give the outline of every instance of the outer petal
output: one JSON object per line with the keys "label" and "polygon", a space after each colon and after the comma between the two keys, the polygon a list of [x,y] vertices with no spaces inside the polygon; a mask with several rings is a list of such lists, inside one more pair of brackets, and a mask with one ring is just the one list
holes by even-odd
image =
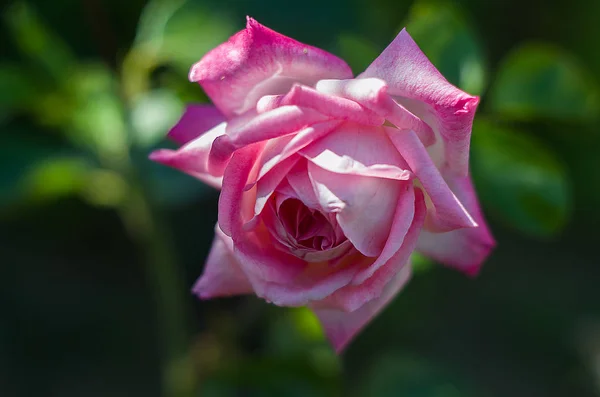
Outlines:
{"label": "outer petal", "polygon": [[361,253],[374,258],[380,254],[388,237],[393,218],[389,215],[394,211],[402,187],[400,181],[356,175],[332,173],[310,162],[308,163],[308,171],[317,197],[324,211],[337,214],[336,218],[345,235]]}
{"label": "outer petal", "polygon": [[168,137],[174,141],[182,145],[187,143],[197,138],[202,134],[218,125],[226,120],[220,111],[214,106],[205,104],[192,104],[187,106],[180,120],[168,133]]}
{"label": "outer petal", "polygon": [[369,302],[354,312],[346,312],[342,310],[322,308],[317,308],[313,309],[320,321],[328,338],[332,344],[336,352],[340,353],[354,337],[362,330],[364,326],[382,310],[395,296],[404,286],[410,278],[410,265],[405,265],[387,284],[378,298]]}
{"label": "outer petal", "polygon": [[476,275],[479,271],[482,264],[494,246],[495,242],[484,219],[471,181],[469,177],[456,177],[446,172],[446,180],[458,199],[462,202],[479,226],[475,228],[462,229],[443,233],[434,233],[423,231],[418,241],[417,250],[446,265],[459,269],[469,275]]}
{"label": "outer petal", "polygon": [[429,123],[427,113],[431,114],[432,127],[439,132],[445,144],[444,150],[447,163],[451,171],[462,176],[466,176],[468,172],[468,159],[470,138],[473,118],[479,101],[478,97],[471,96],[450,84],[427,58],[404,28],[390,45],[383,52],[359,77],[377,77],[387,82],[389,94],[418,101],[427,105],[421,110],[419,106],[413,107],[414,102],[404,102],[408,109]]}
{"label": "outer petal", "polygon": [[210,253],[209,253],[202,276],[198,279],[193,288],[193,292],[201,298],[206,299],[217,297],[253,293],[252,287],[247,278],[240,268],[233,254],[233,242],[230,237],[226,236],[217,225],[215,228],[215,235]]}
{"label": "outer petal", "polygon": [[177,150],[161,149],[152,152],[149,157],[152,160],[171,167],[176,168],[190,175],[195,177],[216,188],[221,188],[222,180],[222,173],[209,174],[208,169],[209,155],[213,142],[225,134],[226,123],[223,122],[195,139],[189,142]]}
{"label": "outer petal", "polygon": [[408,166],[395,148],[382,128],[378,127],[371,127],[353,123],[344,123],[334,131],[299,151],[299,153],[321,168],[337,173],[359,175],[402,180],[407,180],[411,178],[411,173]]}
{"label": "outer petal", "polygon": [[199,83],[215,104],[227,117],[241,114],[255,107],[258,99],[267,94],[284,94],[295,82],[313,86],[318,80],[326,78],[352,78],[352,72],[348,65],[342,60],[320,49],[303,44],[280,34],[258,23],[253,18],[248,18],[246,29],[231,37],[229,41],[212,50],[190,69],[189,80]]}
{"label": "outer petal", "polygon": [[394,128],[384,127],[389,137],[422,185],[429,200],[428,205],[429,210],[426,227],[433,231],[448,231],[461,228],[478,226],[474,220],[448,186],[424,146],[413,131],[401,130]]}

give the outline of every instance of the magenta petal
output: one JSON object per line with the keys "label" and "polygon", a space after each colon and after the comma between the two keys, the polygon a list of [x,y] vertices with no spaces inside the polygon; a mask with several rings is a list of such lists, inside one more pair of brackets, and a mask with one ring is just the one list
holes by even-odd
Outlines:
{"label": "magenta petal", "polygon": [[418,105],[413,108],[414,102],[409,101],[405,103],[409,110],[429,123],[427,113],[431,113],[433,121],[430,125],[439,133],[445,144],[445,150],[446,160],[450,170],[458,175],[466,176],[468,172],[468,164],[469,146],[473,119],[480,98],[465,93],[448,82],[428,59],[404,28],[383,52],[359,77],[376,77],[385,81],[388,85],[388,94],[418,101],[426,105],[426,112],[419,111]]}
{"label": "magenta petal", "polygon": [[168,133],[168,137],[174,141],[182,145],[194,140],[202,134],[218,125],[226,120],[220,111],[215,107],[211,105],[201,104],[192,104],[187,106],[180,120]]}
{"label": "magenta petal", "polygon": [[479,226],[475,228],[462,229],[443,233],[434,233],[423,231],[418,241],[417,250],[439,262],[462,271],[469,275],[476,275],[479,271],[483,262],[488,256],[495,245],[494,240],[482,214],[470,177],[456,177],[446,173],[446,181],[457,197],[464,205]]}
{"label": "magenta petal", "polygon": [[424,146],[413,131],[401,130],[394,128],[384,127],[389,137],[420,182],[428,198],[428,214],[426,226],[431,231],[448,231],[468,227],[476,227],[476,223],[460,201],[448,186]]}
{"label": "magenta petal", "polygon": [[253,18],[248,18],[247,27],[233,36],[225,43],[212,50],[190,69],[189,80],[199,83],[218,108],[228,117],[241,114],[255,107],[258,100],[265,95],[286,93],[294,83],[313,85],[320,79],[329,78],[352,78],[352,72],[348,65],[342,60],[320,49],[306,45],[276,32],[258,23]]}
{"label": "magenta petal", "polygon": [[209,256],[208,256],[202,276],[198,279],[193,288],[194,293],[203,299],[252,293],[253,289],[247,278],[241,269],[233,254],[233,243],[230,237],[226,236],[217,225],[215,228],[215,235]]}
{"label": "magenta petal", "polygon": [[337,353],[340,353],[359,332],[391,301],[410,279],[411,272],[410,265],[407,264],[387,283],[379,297],[367,303],[358,309],[352,312],[347,312],[342,310],[325,308],[314,308],[313,310],[320,321],[327,337],[330,341]]}
{"label": "magenta petal", "polygon": [[222,178],[222,174],[210,174],[208,166],[209,155],[213,142],[224,135],[226,123],[221,123],[212,129],[192,140],[177,150],[163,149],[156,150],[150,154],[149,158],[154,161],[180,170],[203,181],[208,184],[216,188],[221,188]]}

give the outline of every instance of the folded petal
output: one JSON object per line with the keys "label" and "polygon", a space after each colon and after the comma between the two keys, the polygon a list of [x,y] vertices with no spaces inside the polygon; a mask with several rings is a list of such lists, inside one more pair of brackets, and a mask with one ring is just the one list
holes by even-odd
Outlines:
{"label": "folded petal", "polygon": [[213,142],[221,137],[225,134],[226,123],[223,122],[205,133],[200,135],[177,150],[163,149],[156,150],[150,154],[149,158],[154,161],[180,170],[188,174],[201,180],[209,185],[219,189],[222,183],[222,173],[209,174],[209,155]]}
{"label": "folded petal", "polygon": [[402,180],[411,179],[411,174],[406,163],[395,148],[387,136],[383,128],[379,127],[371,127],[349,122],[341,125],[329,134],[300,150],[299,153],[320,167],[332,172],[344,174],[359,175]]}
{"label": "folded petal", "polygon": [[258,112],[286,105],[293,105],[316,110],[323,114],[336,119],[350,121],[366,125],[371,125],[376,126],[381,125],[385,122],[385,118],[363,106],[355,101],[336,95],[331,95],[317,90],[311,87],[295,84],[287,94],[275,96],[266,96],[262,98],[257,106]]}
{"label": "folded petal", "polygon": [[252,293],[253,289],[246,276],[241,269],[233,254],[233,242],[229,236],[225,235],[217,225],[215,228],[215,235],[211,249],[202,275],[195,284],[192,290],[199,297],[203,299]]}
{"label": "folded petal", "polygon": [[187,143],[197,138],[202,134],[218,125],[226,120],[222,113],[218,109],[212,105],[202,104],[192,104],[187,106],[181,118],[175,126],[168,132],[168,137],[174,141],[182,145]]}
{"label": "folded petal", "polygon": [[[440,136],[444,143],[444,151],[450,171],[461,176],[466,176],[468,172],[468,163],[469,147],[473,118],[480,98],[465,93],[448,82],[428,59],[404,28],[383,52],[359,77],[363,78],[374,77],[384,80],[388,86],[388,93],[393,96],[397,96],[400,103],[404,104],[410,111],[428,123]],[[401,99],[408,98],[407,102]]]}
{"label": "folded petal", "polygon": [[336,218],[345,235],[362,254],[372,257],[378,256],[381,252],[388,237],[393,218],[389,215],[394,212],[401,188],[401,182],[396,180],[370,177],[358,175],[333,173],[309,162],[308,167],[308,172],[316,194],[324,211],[330,213],[336,213]]}
{"label": "folded petal", "polygon": [[326,308],[314,308],[313,310],[320,321],[326,335],[332,344],[337,353],[340,353],[357,334],[391,301],[410,279],[411,272],[410,265],[405,265],[386,285],[378,298],[372,300],[353,312],[347,312],[342,310]]}
{"label": "folded petal", "polygon": [[[318,308],[327,308],[340,310],[348,312],[354,312],[369,302],[380,297],[387,283],[406,266],[412,253],[416,246],[419,235],[425,219],[426,209],[423,194],[420,189],[415,189],[414,202],[414,216],[411,224],[403,239],[400,248],[389,257],[389,252],[395,248],[392,241],[384,250],[382,259],[370,265],[376,267],[376,272],[368,271],[373,275],[359,283],[355,282],[362,279],[365,274],[362,270],[356,274],[355,278],[350,284],[338,290],[330,296],[318,303]],[[397,211],[405,210],[405,203],[399,203]],[[398,232],[402,232],[401,221],[398,226]],[[384,259],[386,263],[381,263]]]}
{"label": "folded petal", "polygon": [[248,18],[246,29],[231,37],[229,41],[212,50],[190,69],[190,81],[199,83],[217,107],[228,117],[241,114],[255,107],[258,99],[265,95],[286,93],[294,83],[313,85],[320,79],[329,78],[352,78],[352,72],[348,65],[342,60],[320,49],[306,45],[276,32],[258,23],[253,18]]}
{"label": "folded petal", "polygon": [[261,142],[296,133],[309,126],[328,120],[328,117],[312,109],[295,106],[283,106],[261,114],[249,113],[243,116],[235,118],[227,124],[226,134],[216,139],[212,146],[208,165],[210,173],[214,175],[221,175],[234,151],[255,142]]}
{"label": "folded petal", "polygon": [[482,214],[470,177],[458,177],[446,172],[446,180],[449,186],[477,223],[478,227],[458,230],[442,233],[432,233],[424,230],[418,240],[417,250],[439,262],[462,271],[469,275],[476,275],[479,271],[483,262],[487,258],[495,244],[494,240]]}
{"label": "folded petal", "polygon": [[428,201],[428,215],[425,227],[432,231],[448,231],[468,227],[475,227],[477,224],[463,205],[448,186],[426,149],[413,131],[403,130],[388,127],[384,127],[389,137],[423,187]]}
{"label": "folded petal", "polygon": [[377,78],[363,78],[361,79],[335,80],[322,80],[317,83],[316,88],[319,91],[349,99],[358,103],[382,117],[401,129],[410,129],[415,131],[425,146],[429,146],[436,142],[435,134],[429,125],[394,100],[387,92],[388,88],[386,82]]}

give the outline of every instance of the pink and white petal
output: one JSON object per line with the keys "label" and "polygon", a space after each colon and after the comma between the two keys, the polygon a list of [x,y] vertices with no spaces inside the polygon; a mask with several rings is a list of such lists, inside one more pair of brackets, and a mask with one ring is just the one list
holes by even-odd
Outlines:
{"label": "pink and white petal", "polygon": [[338,80],[322,80],[317,83],[316,89],[321,92],[339,96],[349,99],[358,103],[369,109],[401,129],[410,129],[415,131],[425,146],[429,146],[436,142],[436,138],[435,133],[429,125],[397,102],[387,93],[388,86],[383,80],[376,78],[364,78],[360,79]]}
{"label": "pink and white petal", "polygon": [[283,106],[264,113],[258,114],[251,112],[243,116],[235,118],[228,123],[226,129],[226,134],[215,140],[211,148],[208,166],[211,174],[217,175],[221,174],[235,151],[249,144],[265,141],[296,133],[314,124],[325,121],[329,118],[312,109],[295,106]]}
{"label": "pink and white petal", "polygon": [[420,189],[415,189],[414,214],[413,221],[404,237],[401,247],[382,265],[378,264],[377,269],[372,276],[361,283],[354,285],[349,285],[340,289],[319,303],[320,308],[330,308],[342,310],[348,312],[352,312],[357,310],[367,303],[381,296],[382,292],[389,281],[408,264],[410,256],[416,247],[417,241],[425,219],[426,209],[423,195]]}
{"label": "pink and white petal", "polygon": [[[376,77],[384,80],[388,85],[388,94],[418,101],[425,104],[427,111],[434,115],[435,123],[431,126],[439,133],[445,144],[444,150],[450,171],[461,176],[466,176],[468,172],[468,160],[470,139],[473,119],[479,101],[478,97],[469,95],[448,82],[428,59],[404,28],[383,52],[358,78]],[[422,119],[426,118],[418,108],[413,108],[410,101],[404,103],[407,108]]]}
{"label": "pink and white petal", "polygon": [[215,228],[215,235],[211,249],[202,275],[194,285],[192,290],[196,295],[202,299],[208,299],[212,298],[253,293],[252,287],[246,276],[241,269],[233,253],[233,242],[230,237],[224,234],[217,225]]}
{"label": "pink and white petal", "polygon": [[[300,156],[294,155],[282,161],[256,182],[257,188],[255,208],[255,216],[259,215],[269,199],[277,188],[286,178],[298,161],[303,160]],[[248,190],[249,186],[244,189]]]}
{"label": "pink and white petal", "polygon": [[439,262],[473,276],[477,275],[482,265],[496,244],[481,211],[473,185],[469,177],[456,177],[447,173],[446,180],[458,199],[463,203],[479,226],[475,228],[462,229],[443,233],[434,233],[423,231],[418,241],[417,250]]}
{"label": "pink and white petal", "polygon": [[387,284],[378,298],[372,300],[353,312],[348,312],[337,309],[315,307],[313,310],[320,321],[326,335],[337,353],[340,353],[363,328],[376,316],[382,311],[385,307],[402,289],[410,279],[411,271],[410,265],[405,265]]}
{"label": "pink and white petal", "polygon": [[448,186],[426,149],[413,131],[403,130],[388,127],[384,127],[389,137],[425,190],[428,207],[428,215],[426,223],[426,228],[431,231],[440,232],[478,226],[463,205]]}
{"label": "pink and white petal", "polygon": [[311,108],[331,117],[337,119],[344,120],[371,126],[377,126],[381,125],[385,122],[385,118],[370,110],[355,101],[338,96],[332,95],[318,91],[313,88],[295,84],[286,95],[281,98],[280,105],[294,105]]}
{"label": "pink and white petal", "polygon": [[225,134],[226,123],[223,122],[176,150],[164,149],[160,149],[155,151],[150,154],[149,158],[153,161],[178,169],[220,190],[222,183],[222,173],[218,174],[211,174],[208,167],[209,155],[213,142],[221,137]]}
{"label": "pink and white petal", "polygon": [[[415,220],[415,209],[420,204],[416,204],[416,200],[424,200],[423,194],[418,188],[416,193],[412,182],[404,182],[402,188],[393,217],[392,225],[385,245],[381,253],[373,264],[359,271],[354,277],[351,283],[353,285],[358,285],[364,282],[383,266],[402,249],[407,235]],[[425,210],[423,205],[423,212]]]}
{"label": "pink and white petal", "polygon": [[326,122],[318,123],[303,129],[294,135],[288,135],[277,138],[271,139],[266,143],[264,150],[261,156],[261,163],[258,178],[262,177],[272,169],[275,165],[296,153],[301,149],[331,132],[335,130],[343,121],[328,121]]}
{"label": "pink and white petal", "polygon": [[321,208],[319,200],[315,193],[311,180],[308,173],[308,164],[306,159],[302,159],[296,166],[287,176],[287,181],[292,191],[291,197],[296,197],[304,203],[308,207],[314,209],[319,209]]}
{"label": "pink and white petal", "polygon": [[299,153],[321,168],[337,173],[368,176],[401,180],[407,180],[411,178],[411,174],[406,163],[390,141],[383,128],[379,127],[372,127],[348,122],[343,124],[334,131],[300,150]]}
{"label": "pink and white petal", "polygon": [[375,257],[381,253],[385,245],[392,223],[393,219],[390,215],[395,209],[401,191],[401,182],[390,179],[376,178],[357,175],[333,173],[309,162],[308,167],[308,172],[316,194],[324,211],[330,213],[336,213],[336,218],[346,237],[352,242],[356,249],[366,256]]}
{"label": "pink and white petal", "polygon": [[183,145],[197,138],[204,133],[218,125],[226,120],[222,113],[213,105],[201,104],[189,104],[186,108],[182,116],[178,122],[169,132],[167,136],[176,143]]}
{"label": "pink and white petal", "polygon": [[199,83],[218,108],[228,117],[242,114],[255,107],[258,100],[265,95],[286,93],[294,83],[313,85],[320,79],[329,78],[352,78],[352,72],[348,65],[341,59],[320,49],[306,45],[276,32],[258,23],[253,18],[248,18],[246,28],[233,36],[225,43],[212,50],[191,68],[189,75],[190,81]]}

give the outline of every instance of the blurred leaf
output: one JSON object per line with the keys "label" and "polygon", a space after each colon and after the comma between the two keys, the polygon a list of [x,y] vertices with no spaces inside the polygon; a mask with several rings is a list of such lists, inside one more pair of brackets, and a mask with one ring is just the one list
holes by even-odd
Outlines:
{"label": "blurred leaf", "polygon": [[4,205],[21,204],[33,204],[77,193],[84,185],[89,167],[89,163],[77,155],[58,145],[41,140],[35,140],[11,130],[11,134],[6,134],[0,141],[0,204]]}
{"label": "blurred leaf", "polygon": [[73,101],[73,107],[70,111],[69,129],[71,133],[70,138],[78,143],[91,148],[102,157],[111,159],[112,163],[121,161],[127,154],[128,145],[127,129],[122,101],[119,95],[119,88],[115,77],[109,69],[100,64],[84,64],[78,66],[69,80],[67,88],[68,96]]}
{"label": "blurred leaf", "polygon": [[482,202],[500,218],[523,232],[534,236],[545,237],[556,234],[567,223],[571,202],[571,192],[568,177],[563,166],[554,153],[539,140],[523,132],[499,126],[487,121],[480,119],[475,122],[472,144],[472,173]]}
{"label": "blurred leaf", "polygon": [[35,63],[38,69],[45,72],[57,81],[65,80],[69,77],[70,69],[74,62],[74,58],[66,44],[49,29],[39,17],[33,8],[25,2],[17,2],[4,12],[4,20],[18,48]]}
{"label": "blurred leaf", "polygon": [[17,65],[11,64],[0,64],[0,123],[11,113],[15,111],[24,109],[31,102],[36,91],[32,82],[29,78],[27,71]]}
{"label": "blurred leaf", "polygon": [[148,147],[154,145],[159,141],[164,138],[169,130],[181,116],[183,109],[183,104],[173,92],[166,90],[154,90],[140,97],[135,103],[131,113],[131,120],[133,128],[133,141],[142,147]]}
{"label": "blurred leaf", "polygon": [[138,30],[134,44],[123,63],[123,81],[125,85],[125,91],[128,98],[135,98],[149,89],[150,74],[157,66],[168,64],[174,66],[182,76],[186,76],[191,66],[210,50],[228,39],[236,30],[226,17],[221,14],[210,12],[202,5],[189,0],[152,0],[145,8],[138,24]]}
{"label": "blurred leaf", "polygon": [[467,18],[457,4],[447,2],[423,0],[417,1],[411,10],[406,23],[406,29],[431,61],[450,82],[471,94],[478,95],[482,94],[487,84],[487,69],[480,43]]}
{"label": "blurred leaf", "polygon": [[428,363],[421,360],[417,360],[398,355],[388,354],[377,361],[369,371],[365,386],[360,396],[385,397],[407,396],[414,397],[462,397],[473,396],[459,389],[450,377]]}
{"label": "blurred leaf", "polygon": [[598,87],[581,65],[565,51],[547,44],[539,44],[531,43],[520,47],[509,54],[501,65],[495,82],[490,93],[489,109],[503,116],[518,120],[524,120],[544,118],[549,119],[583,120],[595,117],[598,113]]}
{"label": "blurred leaf", "polygon": [[434,261],[423,255],[417,252],[413,252],[410,257],[410,263],[412,266],[413,273],[417,273],[426,272],[432,269],[434,265]]}
{"label": "blurred leaf", "polygon": [[376,46],[363,38],[349,34],[342,34],[338,36],[336,53],[347,62],[356,75],[365,70],[377,57],[379,53]]}

